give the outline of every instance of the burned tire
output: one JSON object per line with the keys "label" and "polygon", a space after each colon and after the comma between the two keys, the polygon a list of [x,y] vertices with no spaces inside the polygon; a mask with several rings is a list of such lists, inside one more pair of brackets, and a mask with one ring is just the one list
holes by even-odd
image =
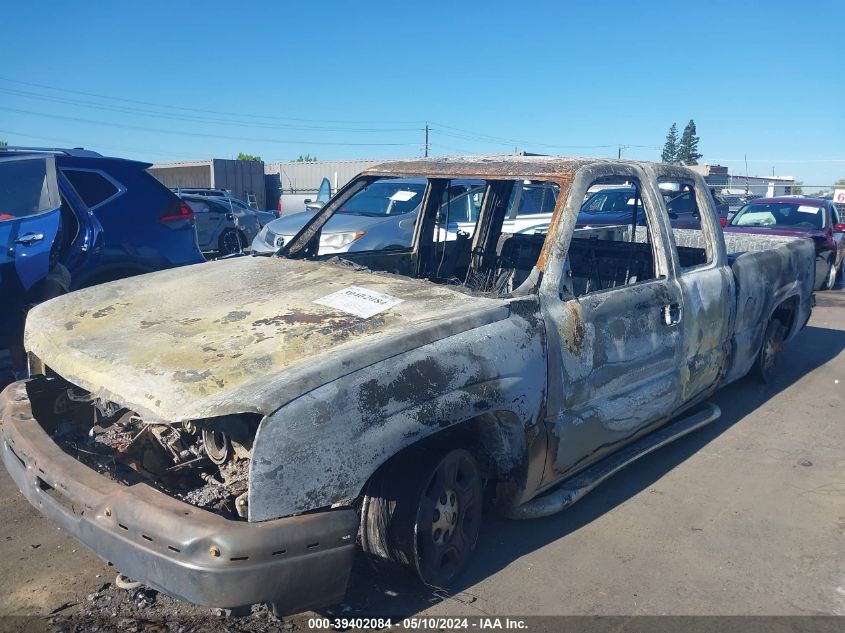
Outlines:
{"label": "burned tire", "polygon": [[218,241],[218,250],[220,255],[222,256],[240,253],[245,246],[245,240],[242,239],[240,232],[235,229],[225,229],[220,235]]}
{"label": "burned tire", "polygon": [[762,346],[755,364],[756,372],[763,382],[767,383],[771,381],[775,373],[777,362],[781,352],[786,334],[786,328],[780,320],[776,319],[771,319],[768,324],[765,332]]}
{"label": "burned tire", "polygon": [[406,459],[394,459],[384,465],[368,484],[362,505],[360,534],[363,550],[377,561],[386,561],[409,568],[428,586],[446,587],[466,566],[477,542],[482,512],[482,492],[481,477],[477,462],[471,453],[462,449],[455,449],[443,454],[423,452],[415,453]]}

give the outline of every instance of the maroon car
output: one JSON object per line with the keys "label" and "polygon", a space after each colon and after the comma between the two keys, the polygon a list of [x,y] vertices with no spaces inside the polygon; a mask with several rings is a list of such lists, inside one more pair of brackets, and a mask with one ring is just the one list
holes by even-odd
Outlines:
{"label": "maroon car", "polygon": [[726,225],[726,232],[749,233],[811,238],[814,242],[816,250],[816,280],[814,289],[828,290],[833,288],[836,282],[845,272],[845,239],[845,227],[833,202],[825,199],[798,197],[775,197],[756,199],[744,205]]}

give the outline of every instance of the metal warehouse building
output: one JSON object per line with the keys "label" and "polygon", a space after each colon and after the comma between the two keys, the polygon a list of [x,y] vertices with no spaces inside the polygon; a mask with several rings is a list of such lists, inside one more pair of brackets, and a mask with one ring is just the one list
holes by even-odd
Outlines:
{"label": "metal warehouse building", "polygon": [[296,161],[272,163],[265,164],[267,201],[270,208],[276,208],[280,192],[289,193],[316,193],[324,176],[330,180],[334,193],[360,172],[369,167],[390,160],[386,158],[375,159],[342,160],[330,161],[300,162]]}
{"label": "metal warehouse building", "polygon": [[[149,172],[169,188],[216,188],[228,190],[236,197],[246,201],[252,193],[260,209],[267,209],[267,201],[265,187],[265,164],[261,161],[253,161],[222,159],[208,159],[210,160],[176,162],[170,163],[158,163],[149,168]],[[273,204],[279,199],[277,193]]]}

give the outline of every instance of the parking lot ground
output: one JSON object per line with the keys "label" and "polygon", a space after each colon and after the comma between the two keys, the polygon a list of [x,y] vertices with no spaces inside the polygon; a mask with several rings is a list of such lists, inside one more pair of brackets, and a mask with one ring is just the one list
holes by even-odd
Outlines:
{"label": "parking lot ground", "polygon": [[[559,615],[807,615],[814,614],[845,615],[845,291],[818,293],[818,304],[809,325],[784,352],[777,380],[767,386],[750,377],[726,388],[713,397],[723,414],[715,423],[660,450],[614,476],[566,513],[539,520],[516,522],[487,515],[473,563],[450,593],[428,591],[401,577],[376,575],[364,561],[357,566],[344,615]],[[216,628],[223,624],[208,612],[157,595],[153,604],[110,586],[116,572],[58,530],[27,504],[4,472],[0,476],[0,614],[59,615],[80,623],[98,616],[180,620]],[[266,611],[240,621],[233,630],[265,630],[269,620]],[[306,614],[286,619],[287,628],[306,629]],[[56,628],[44,618],[24,621],[28,629]]]}

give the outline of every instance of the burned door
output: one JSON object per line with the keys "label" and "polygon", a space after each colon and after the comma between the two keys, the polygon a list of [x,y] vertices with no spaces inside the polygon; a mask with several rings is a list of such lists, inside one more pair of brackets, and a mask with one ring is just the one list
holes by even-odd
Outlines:
{"label": "burned door", "polygon": [[[639,168],[630,165],[610,164],[577,175],[564,211],[565,217],[548,239],[569,240],[547,264],[541,290],[544,317],[549,338],[549,404],[547,412],[550,451],[543,482],[548,483],[593,462],[647,430],[675,408],[680,398],[678,363],[682,344],[679,324],[683,314],[683,294],[674,276],[668,249],[668,224],[653,192],[642,187],[644,176]],[[639,226],[633,213],[629,225],[575,230],[571,228],[588,187],[598,185],[634,187],[646,210],[646,226]]]}

